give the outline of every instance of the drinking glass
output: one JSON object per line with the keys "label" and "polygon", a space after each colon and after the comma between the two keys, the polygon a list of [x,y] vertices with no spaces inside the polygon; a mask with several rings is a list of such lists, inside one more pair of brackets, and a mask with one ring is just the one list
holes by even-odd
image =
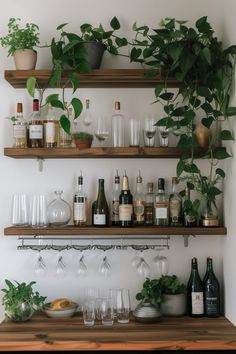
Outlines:
{"label": "drinking glass", "polygon": [[169,137],[170,129],[165,127],[166,126],[159,126],[158,130],[159,132],[159,141],[160,147],[168,147],[169,143]]}
{"label": "drinking glass", "polygon": [[153,147],[155,146],[155,142],[156,126],[155,127],[156,120],[154,116],[155,115],[149,115],[145,118],[144,127],[144,145],[147,147]]}
{"label": "drinking glass", "polygon": [[118,289],[109,289],[108,296],[110,298],[111,298],[113,305],[114,318],[118,317],[117,316],[117,293]]}
{"label": "drinking glass", "polygon": [[46,197],[43,195],[34,195],[32,199],[31,216],[31,226],[40,228],[47,227],[46,205]]}
{"label": "drinking glass", "polygon": [[97,288],[90,287],[86,287],[84,291],[84,296],[86,300],[94,300],[98,298],[99,298],[99,289]]}
{"label": "drinking glass", "polygon": [[85,263],[84,262],[84,255],[82,255],[79,260],[78,265],[76,271],[77,276],[80,276],[85,277],[87,274],[87,267]]}
{"label": "drinking glass", "polygon": [[132,147],[139,147],[140,145],[140,121],[134,118],[131,118],[130,121],[129,139],[129,146]]}
{"label": "drinking glass", "polygon": [[127,289],[117,289],[117,321],[120,323],[127,323],[129,322],[130,312],[130,299],[129,290]]}
{"label": "drinking glass", "polygon": [[28,198],[26,194],[14,194],[12,204],[12,225],[19,226],[27,226],[29,223],[29,207]]}
{"label": "drinking glass", "polygon": [[168,273],[168,258],[160,253],[164,250],[159,248],[158,253],[153,259],[152,262],[154,264],[156,273],[157,273],[157,276],[161,277],[163,275],[167,275]]}
{"label": "drinking glass", "polygon": [[100,270],[100,273],[105,277],[109,277],[111,274],[111,266],[107,259],[107,256],[104,256],[102,262],[102,263],[99,270]]}
{"label": "drinking glass", "polygon": [[55,275],[59,277],[64,277],[66,274],[66,265],[65,263],[62,255],[61,254],[58,258],[57,264],[56,266]]}
{"label": "drinking glass", "polygon": [[39,277],[43,277],[47,274],[46,273],[47,268],[42,256],[41,255],[39,251],[38,253],[37,260],[34,270],[36,276]]}
{"label": "drinking glass", "polygon": [[142,256],[140,259],[140,261],[137,265],[136,270],[137,268],[138,275],[139,275],[144,278],[149,277],[150,277],[150,268],[148,264]]}
{"label": "drinking glass", "polygon": [[83,316],[84,324],[87,326],[93,326],[95,321],[95,304],[94,300],[88,300],[90,301],[85,301],[82,306]]}
{"label": "drinking glass", "polygon": [[108,298],[102,298],[100,304],[100,310],[102,322],[102,324],[107,325],[112,325],[114,321],[114,317],[113,304],[112,299]]}
{"label": "drinking glass", "polygon": [[102,115],[98,117],[97,128],[95,135],[99,142],[101,146],[102,148],[104,144],[104,142],[107,138],[108,140],[109,135],[108,120],[109,119],[105,116]]}

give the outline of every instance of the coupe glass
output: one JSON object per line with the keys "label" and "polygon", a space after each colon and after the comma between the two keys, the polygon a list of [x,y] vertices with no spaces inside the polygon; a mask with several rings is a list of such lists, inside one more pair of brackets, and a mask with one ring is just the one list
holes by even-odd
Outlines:
{"label": "coupe glass", "polygon": [[47,209],[47,213],[48,225],[53,227],[57,227],[64,226],[68,224],[71,218],[71,208],[69,204],[64,200],[61,198],[63,191],[55,191],[56,198],[48,205]]}

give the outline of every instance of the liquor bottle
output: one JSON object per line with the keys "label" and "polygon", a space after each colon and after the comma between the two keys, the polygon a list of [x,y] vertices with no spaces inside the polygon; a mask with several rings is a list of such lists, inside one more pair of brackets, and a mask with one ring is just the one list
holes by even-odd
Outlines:
{"label": "liquor bottle", "polygon": [[[65,131],[60,125],[60,147],[71,147],[72,145],[72,135],[65,132]],[[73,111],[71,107],[68,109],[69,115],[68,119],[70,120],[71,125],[70,125],[72,130],[73,118]],[[67,105],[67,103],[64,104]]]}
{"label": "liquor bottle", "polygon": [[185,227],[193,227],[197,226],[197,219],[195,214],[192,208],[192,204],[190,198],[190,191],[188,187],[186,187],[185,190],[185,199],[183,209],[183,223]]}
{"label": "liquor bottle", "polygon": [[200,277],[198,272],[198,268],[197,259],[194,257],[192,260],[191,274],[188,282],[187,289],[187,304],[188,314],[192,317],[202,317],[204,314],[204,309],[203,288],[203,284]]}
{"label": "liquor bottle", "polygon": [[23,107],[22,103],[17,103],[17,112],[16,119],[13,123],[13,137],[14,141],[13,146],[17,148],[26,148],[27,146],[27,121],[24,119],[23,114]]}
{"label": "liquor bottle", "polygon": [[120,225],[119,220],[119,204],[120,186],[120,178],[117,170],[117,173],[115,177],[114,189],[111,196],[111,222],[113,226],[118,226]]}
{"label": "liquor bottle", "polygon": [[115,112],[112,116],[112,141],[113,147],[124,147],[124,117],[120,112],[120,102],[116,101],[115,104]]}
{"label": "liquor bottle", "polygon": [[90,109],[90,100],[88,99],[86,99],[85,109],[83,115],[83,124],[87,126],[91,125],[93,121],[93,119]]}
{"label": "liquor bottle", "polygon": [[170,208],[169,212],[170,216],[169,225],[172,226],[181,226],[182,224],[182,200],[181,196],[177,193],[176,189],[178,184],[177,177],[172,177],[172,193],[170,194],[169,203],[169,208]]}
{"label": "liquor bottle", "polygon": [[165,193],[165,179],[159,177],[158,182],[158,192],[155,198],[155,225],[160,226],[168,226],[169,218],[169,199],[167,195]]}
{"label": "liquor bottle", "polygon": [[154,198],[153,187],[153,183],[151,182],[150,181],[147,185],[147,193],[145,199],[145,224],[149,225],[153,225],[154,219]]}
{"label": "liquor bottle", "polygon": [[126,175],[126,171],[125,173],[122,180],[122,188],[121,193],[119,197],[119,218],[120,226],[123,227],[132,227],[133,225],[133,197],[130,191],[129,186],[128,178]]}
{"label": "liquor bottle", "polygon": [[139,175],[136,180],[136,191],[133,198],[133,221],[134,225],[138,226],[139,225],[144,225],[145,221],[145,206],[143,190],[142,179],[140,171],[139,170]]}
{"label": "liquor bottle", "polygon": [[96,226],[100,227],[109,226],[109,210],[105,195],[104,186],[104,179],[100,179],[98,180],[99,186],[98,195],[96,200],[93,206],[92,215],[93,225]]}
{"label": "liquor bottle", "polygon": [[30,148],[39,148],[43,147],[43,121],[40,115],[39,106],[39,100],[34,98],[33,103],[33,112],[30,117],[29,120],[29,137],[28,144]]}
{"label": "liquor bottle", "polygon": [[212,258],[208,257],[207,260],[207,268],[203,283],[204,295],[204,310],[205,316],[210,317],[216,317],[220,316],[220,286],[218,281],[213,271],[213,263]]}
{"label": "liquor bottle", "polygon": [[83,190],[83,181],[82,172],[81,174],[78,178],[78,185],[77,190],[74,196],[73,205],[73,221],[75,226],[86,226],[87,222],[87,196],[86,194]]}
{"label": "liquor bottle", "polygon": [[44,146],[47,148],[55,147],[57,146],[58,130],[58,121],[55,116],[54,111],[54,110],[51,104],[49,102],[48,106],[48,110],[47,114],[46,119],[44,122]]}

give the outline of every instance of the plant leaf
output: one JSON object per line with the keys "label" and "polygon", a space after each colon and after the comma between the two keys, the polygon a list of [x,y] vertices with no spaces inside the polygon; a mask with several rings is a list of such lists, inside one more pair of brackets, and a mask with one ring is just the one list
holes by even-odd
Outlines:
{"label": "plant leaf", "polygon": [[227,152],[225,147],[219,147],[221,148],[216,148],[216,149],[213,154],[214,156],[214,158],[221,160],[231,157],[233,157]]}
{"label": "plant leaf", "polygon": [[178,162],[176,170],[177,175],[178,179],[184,170],[185,168],[185,162],[183,160],[179,160],[179,162]]}
{"label": "plant leaf", "polygon": [[161,93],[165,86],[164,84],[160,84],[156,86],[155,89],[155,96],[158,97],[159,97],[160,93]]}
{"label": "plant leaf", "polygon": [[235,140],[232,132],[228,130],[222,130],[220,133],[220,139],[223,140]]}
{"label": "plant leaf", "polygon": [[216,174],[222,177],[223,178],[225,178],[225,173],[221,168],[217,168],[216,170]]}
{"label": "plant leaf", "polygon": [[62,128],[63,128],[66,133],[70,135],[70,120],[63,114],[62,116],[61,114],[60,120],[60,124]]}
{"label": "plant leaf", "polygon": [[69,23],[65,23],[60,25],[55,29],[60,30],[61,29]]}
{"label": "plant leaf", "polygon": [[72,85],[73,91],[72,93],[74,94],[77,89],[79,85],[79,78],[73,75],[70,75],[69,77],[69,81],[70,80]]}
{"label": "plant leaf", "polygon": [[59,95],[57,94],[52,94],[46,97],[46,102],[47,104],[52,102],[53,101],[58,101],[58,99]]}
{"label": "plant leaf", "polygon": [[83,105],[80,99],[76,98],[73,98],[71,101],[71,105],[73,106],[75,118],[79,117],[79,116],[81,113],[83,109]]}
{"label": "plant leaf", "polygon": [[226,112],[227,116],[229,117],[236,116],[236,107],[227,107]]}
{"label": "plant leaf", "polygon": [[51,101],[50,100],[51,105],[56,108],[60,108],[60,109],[64,110],[64,106],[62,102],[60,100],[56,99]]}
{"label": "plant leaf", "polygon": [[28,92],[30,96],[34,97],[36,84],[37,82],[35,77],[29,77],[27,80],[26,87]]}
{"label": "plant leaf", "polygon": [[120,24],[116,16],[115,17],[114,16],[110,22],[110,26],[114,29],[112,30],[116,30],[120,29]]}

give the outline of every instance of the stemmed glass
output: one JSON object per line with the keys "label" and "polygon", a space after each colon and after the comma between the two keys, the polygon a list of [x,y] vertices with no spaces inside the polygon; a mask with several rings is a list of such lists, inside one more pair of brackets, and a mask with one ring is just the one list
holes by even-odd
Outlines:
{"label": "stemmed glass", "polygon": [[41,257],[40,251],[38,252],[37,261],[35,265],[34,271],[36,276],[39,277],[43,277],[47,274],[46,273],[47,268],[42,256]]}
{"label": "stemmed glass", "polygon": [[80,276],[85,277],[87,274],[87,267],[85,263],[84,262],[84,255],[82,254],[79,260],[78,265],[76,271],[77,276]]}
{"label": "stemmed glass", "polygon": [[163,248],[159,248],[158,250],[158,254],[153,258],[152,263],[154,264],[155,268],[156,271],[158,276],[167,275],[168,273],[168,261],[167,257],[161,254],[161,253],[163,250]]}
{"label": "stemmed glass", "polygon": [[135,255],[135,256],[132,261],[131,265],[135,268],[139,276],[140,275],[142,277],[149,277],[150,275],[150,267],[146,261],[145,260],[143,254],[143,250],[139,250],[139,253]]}
{"label": "stemmed glass", "polygon": [[62,255],[59,255],[56,267],[55,274],[57,276],[61,277],[65,276],[66,272],[66,265],[65,263]]}
{"label": "stemmed glass", "polygon": [[102,116],[99,116],[97,124],[97,129],[95,133],[96,138],[97,138],[100,143],[101,147],[105,146],[104,145],[104,141],[109,137],[108,120],[106,116],[100,115]]}
{"label": "stemmed glass", "polygon": [[107,256],[104,256],[100,267],[99,269],[101,274],[105,277],[107,277],[111,275],[111,266],[107,259]]}
{"label": "stemmed glass", "polygon": [[159,135],[160,143],[160,147],[168,147],[169,143],[169,137],[170,129],[165,127],[166,126],[160,126],[159,129]]}
{"label": "stemmed glass", "polygon": [[153,115],[149,115],[145,118],[144,129],[144,138],[145,146],[150,147],[154,147],[156,130],[156,125],[155,127],[156,120],[154,116]]}

